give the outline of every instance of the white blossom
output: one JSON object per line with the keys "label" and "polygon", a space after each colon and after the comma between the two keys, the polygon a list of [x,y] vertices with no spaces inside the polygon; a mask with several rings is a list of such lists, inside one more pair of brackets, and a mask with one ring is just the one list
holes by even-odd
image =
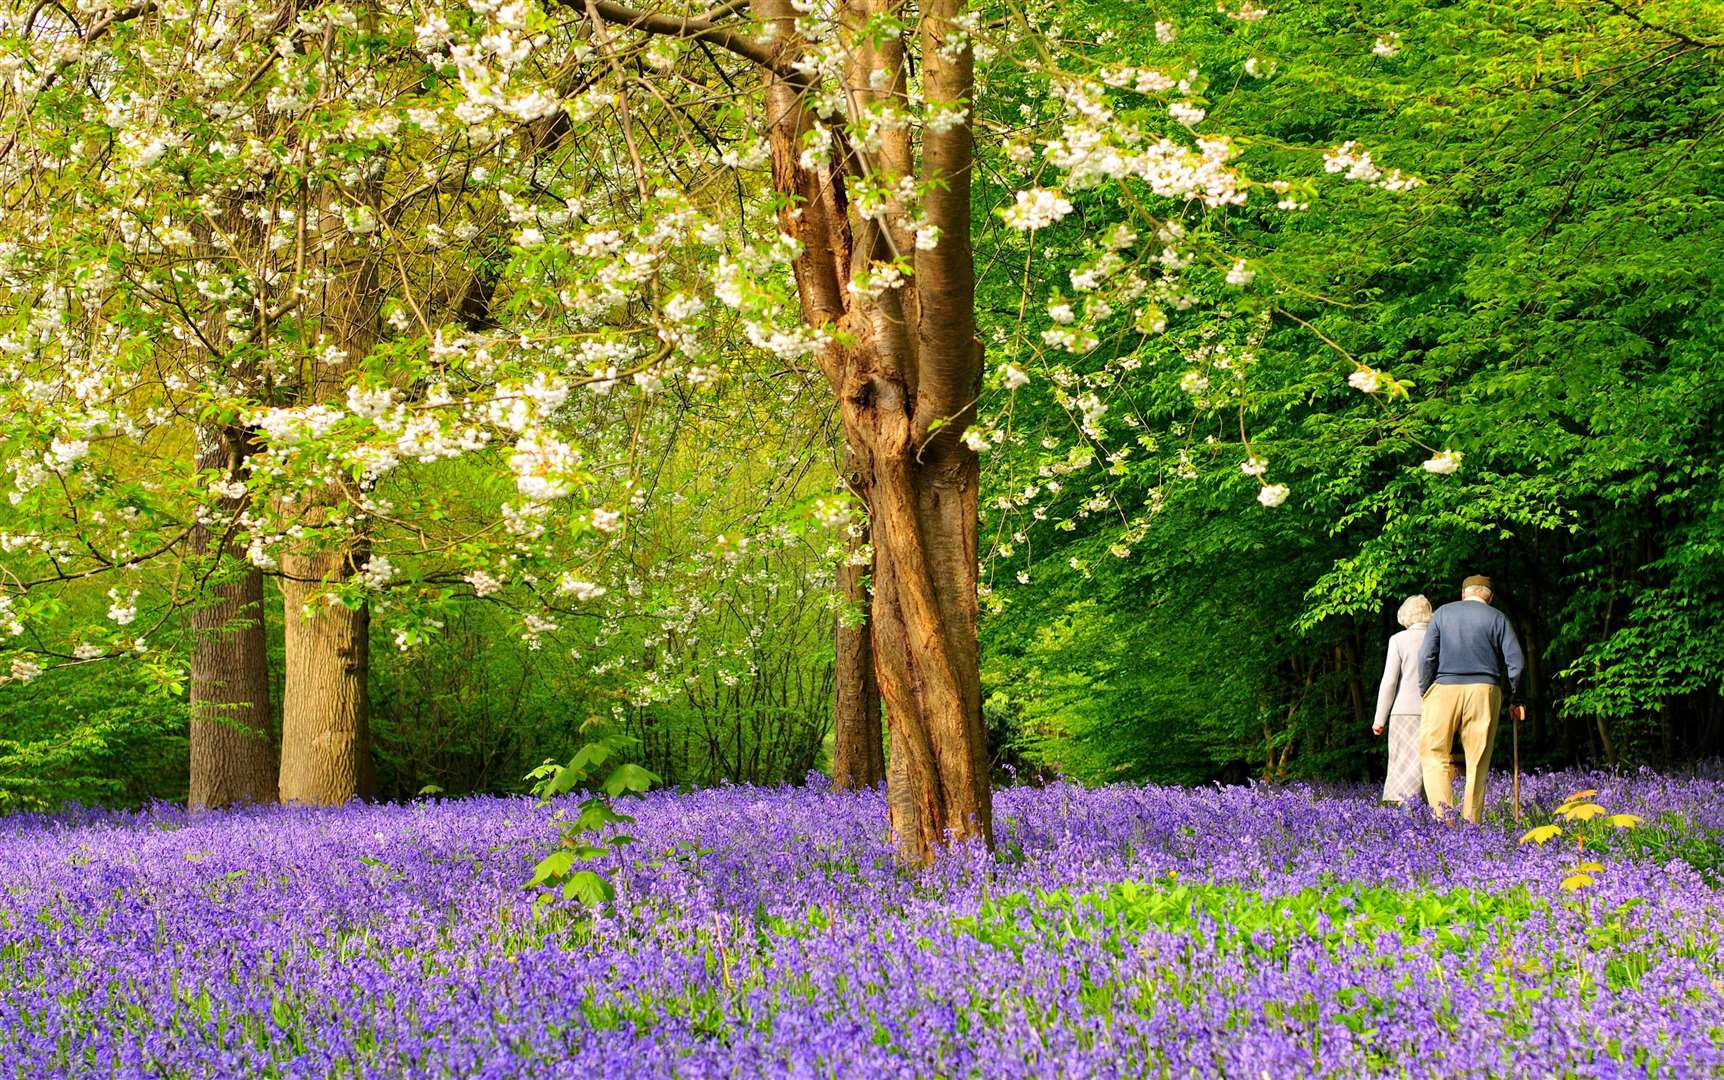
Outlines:
{"label": "white blossom", "polygon": [[56,471],[62,471],[87,455],[90,445],[87,440],[54,438],[51,443],[49,452],[44,459],[45,464]]}
{"label": "white blossom", "polygon": [[565,572],[559,579],[556,591],[562,595],[571,596],[578,601],[587,602],[604,595],[607,590],[604,586],[578,578],[572,573]]}
{"label": "white blossom", "polygon": [[515,476],[517,491],[531,501],[545,502],[569,495],[574,486],[570,473],[579,461],[579,455],[568,445],[543,432],[533,431],[522,435],[517,441],[514,452],[510,458],[510,466]]}
{"label": "white blossom", "polygon": [[1422,186],[1423,182],[1419,177],[1404,174],[1399,168],[1392,168],[1382,175],[1377,182],[1379,187],[1386,191],[1398,192],[1410,190]]}
{"label": "white blossom", "polygon": [[118,587],[109,589],[107,595],[111,602],[106,616],[118,625],[128,625],[136,619],[139,590],[132,590],[129,597],[123,598]]}
{"label": "white blossom", "polygon": [[369,556],[363,568],[352,579],[368,590],[380,590],[394,578],[395,570],[391,562],[385,556],[374,554]]}
{"label": "white blossom", "polygon": [[1289,488],[1283,484],[1270,484],[1261,488],[1258,494],[1258,500],[1264,507],[1277,507],[1285,503],[1290,493]]}
{"label": "white blossom", "polygon": [[593,528],[602,533],[611,533],[616,531],[621,522],[621,512],[599,508],[595,508],[591,511],[590,520]]}
{"label": "white blossom", "polygon": [[1071,212],[1073,205],[1056,189],[1032,188],[1017,192],[1014,205],[1005,209],[1001,214],[1008,226],[1023,231],[1035,231],[1057,222]]}
{"label": "white blossom", "polygon": [[556,631],[560,627],[557,623],[545,617],[532,613],[527,613],[523,618],[524,629],[522,640],[526,642],[529,649],[535,651],[539,649],[541,645],[540,639],[542,635]]}
{"label": "white blossom", "polygon": [[1426,472],[1438,475],[1448,475],[1457,471],[1461,464],[1464,456],[1461,452],[1444,449],[1422,463]]}
{"label": "white blossom", "polygon": [[1188,102],[1176,101],[1168,105],[1167,109],[1168,113],[1176,122],[1190,127],[1199,123],[1206,117],[1206,111],[1200,107]]}
{"label": "white blossom", "polygon": [[375,214],[369,206],[358,205],[342,209],[343,221],[348,231],[357,236],[365,236],[377,230],[378,222]]}

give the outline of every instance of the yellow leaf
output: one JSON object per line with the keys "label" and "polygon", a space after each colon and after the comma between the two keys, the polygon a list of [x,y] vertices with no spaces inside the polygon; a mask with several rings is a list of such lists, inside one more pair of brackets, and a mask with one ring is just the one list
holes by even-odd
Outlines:
{"label": "yellow leaf", "polygon": [[1605,819],[1608,824],[1618,828],[1631,828],[1640,824],[1644,820],[1637,815],[1627,814],[1615,814],[1609,816]]}
{"label": "yellow leaf", "polygon": [[1596,789],[1587,789],[1573,793],[1565,798],[1564,804],[1568,804],[1595,797],[1598,793]]}
{"label": "yellow leaf", "polygon": [[1581,863],[1574,867],[1572,873],[1579,874],[1595,874],[1603,872],[1605,868],[1603,864],[1596,862]]}
{"label": "yellow leaf", "polygon": [[1551,839],[1562,834],[1562,830],[1558,825],[1548,824],[1533,828],[1525,833],[1520,839],[1520,843],[1531,842],[1537,844],[1542,844]]}
{"label": "yellow leaf", "polygon": [[1561,887],[1564,891],[1573,892],[1585,887],[1594,883],[1594,878],[1590,875],[1582,873],[1576,873],[1570,875],[1561,882]]}
{"label": "yellow leaf", "polygon": [[1605,813],[1604,808],[1597,803],[1585,802],[1557,811],[1562,816],[1571,820],[1588,821]]}

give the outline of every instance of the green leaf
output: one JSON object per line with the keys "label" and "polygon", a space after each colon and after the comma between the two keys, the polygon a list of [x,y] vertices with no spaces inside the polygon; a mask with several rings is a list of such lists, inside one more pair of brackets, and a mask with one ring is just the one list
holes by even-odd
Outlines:
{"label": "green leaf", "polygon": [[559,850],[545,857],[535,866],[533,874],[526,884],[527,887],[536,887],[554,879],[560,879],[569,872],[575,860],[575,852],[568,850]]}
{"label": "green leaf", "polygon": [[583,802],[579,816],[572,826],[577,832],[594,832],[602,830],[605,826],[625,821],[625,816],[615,812],[604,799],[593,798]]}
{"label": "green leaf", "polygon": [[630,763],[618,767],[607,778],[603,785],[606,792],[613,797],[619,796],[625,792],[643,793],[660,781],[656,775],[638,765]]}
{"label": "green leaf", "polygon": [[612,901],[614,897],[614,889],[604,877],[590,870],[581,870],[570,876],[563,886],[562,894],[565,900],[577,900],[588,906],[595,906]]}
{"label": "green leaf", "polygon": [[591,767],[603,764],[613,753],[612,748],[602,741],[593,741],[582,746],[571,759],[566,767],[570,770],[578,771],[583,779],[590,775]]}
{"label": "green leaf", "polygon": [[570,791],[580,784],[586,777],[585,771],[574,769],[572,763],[558,768],[548,781],[543,784],[540,795],[547,799]]}

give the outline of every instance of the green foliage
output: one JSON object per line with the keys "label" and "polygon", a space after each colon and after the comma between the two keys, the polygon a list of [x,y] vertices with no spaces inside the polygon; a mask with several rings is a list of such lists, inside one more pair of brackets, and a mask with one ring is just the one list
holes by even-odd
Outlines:
{"label": "green foliage", "polygon": [[[1614,992],[1638,987],[1660,942],[1657,932],[1639,924],[1632,914],[1645,901],[1637,898],[1607,909],[1578,899],[1557,903],[1519,888],[1498,893],[1484,890],[1410,891],[1340,882],[1282,895],[1264,895],[1241,885],[1189,882],[1172,875],[1147,882],[1124,881],[1085,893],[1066,890],[1002,896],[985,901],[976,914],[953,919],[954,928],[987,944],[1021,956],[1027,941],[1074,937],[1118,954],[1133,947],[1133,937],[1151,929],[1190,937],[1196,950],[1237,959],[1249,968],[1302,966],[1304,950],[1312,944],[1337,956],[1389,955],[1408,946],[1451,961],[1489,950],[1497,954],[1488,962],[1495,984],[1504,989],[1516,1007],[1527,1008],[1565,982],[1584,989],[1596,976],[1588,970],[1491,948],[1509,925],[1553,921],[1562,905],[1571,905],[1587,919],[1589,939],[1596,950],[1622,949],[1624,953],[1604,967],[1602,986]],[[1084,987],[1083,1000],[1100,1010],[1130,1001],[1142,986],[1093,983]],[[1341,1021],[1359,1030],[1385,1002],[1362,997]],[[1175,977],[1157,983],[1157,993],[1192,993]]]}
{"label": "green foliage", "polygon": [[111,664],[91,664],[78,679],[0,687],[0,812],[54,809],[68,803],[136,806],[156,799],[179,800],[186,796],[185,772],[187,712],[185,702],[160,692],[141,668]]}
{"label": "green foliage", "polygon": [[[1724,91],[1716,7],[1685,0],[1628,9],[1545,0],[1523,5],[1396,3],[1377,9],[1316,0],[1279,5],[1259,23],[1231,21],[1194,2],[1167,10],[1181,32],[1173,47],[1208,81],[1209,115],[1238,138],[1259,174],[1319,174],[1318,150],[1351,140],[1425,184],[1391,199],[1359,186],[1312,188],[1309,210],[1279,215],[1251,203],[1231,211],[1210,242],[1254,267],[1258,281],[1225,310],[1170,321],[1167,333],[1109,340],[1066,364],[1067,398],[1036,378],[1010,396],[1007,439],[987,456],[995,615],[985,626],[991,677],[1018,743],[1035,761],[1072,766],[1081,777],[1193,778],[1239,759],[1255,774],[1361,776],[1380,769],[1380,747],[1366,733],[1390,613],[1412,591],[1451,600],[1464,573],[1489,572],[1533,659],[1522,760],[1670,761],[1724,752],[1724,429],[1724,386],[1714,373],[1724,336],[1717,252],[1724,249]],[[1042,441],[1066,437],[1078,389],[1092,389],[1107,408],[1105,428],[1065,470],[1048,465]],[[1152,57],[1137,10],[1103,0],[1071,10],[1072,20],[1113,29],[1121,59]],[[1073,229],[1039,238],[1050,258],[1079,252],[1113,221],[1080,204]],[[1041,348],[1005,342],[995,356],[1035,373],[1053,362]],[[1289,486],[1287,502],[1270,508],[1251,501],[1267,481]],[[1420,468],[1441,449],[1461,455],[1452,475]],[[1398,32],[1394,56],[1374,55],[1374,38]],[[1244,360],[1232,371],[1213,362],[1223,346]],[[1347,383],[1361,370],[1376,375],[1374,392]]]}
{"label": "green foliage", "polygon": [[1208,950],[1254,958],[1284,958],[1291,940],[1314,941],[1333,952],[1388,936],[1403,942],[1423,942],[1436,954],[1467,951],[1489,937],[1494,922],[1523,922],[1549,910],[1549,903],[1520,890],[1501,892],[1462,890],[1441,893],[1346,885],[1308,889],[1288,895],[1266,896],[1241,886],[1184,881],[1173,875],[1150,882],[1122,882],[1093,893],[1054,892],[1031,895],[1015,894],[989,900],[976,915],[954,919],[954,926],[996,947],[1019,950],[1025,940],[1085,927],[1105,934],[1117,948],[1134,932],[1152,928],[1190,935]]}
{"label": "green foliage", "polygon": [[[564,901],[577,901],[588,909],[614,900],[614,887],[601,871],[590,867],[635,839],[616,830],[635,819],[614,809],[612,801],[628,794],[642,794],[660,781],[658,777],[637,764],[619,759],[635,743],[630,737],[606,729],[602,720],[594,720],[582,726],[588,739],[565,765],[548,761],[528,774],[533,793],[542,803],[575,790],[590,790],[572,819],[562,810],[558,811],[559,847],[539,861],[526,884],[527,888],[559,889]],[[538,899],[548,901],[552,894],[546,891]]]}
{"label": "green foliage", "polygon": [[1724,887],[1724,831],[1702,827],[1680,814],[1665,812],[1633,829],[1607,831],[1598,841],[1599,848],[1609,857],[1638,860],[1664,865],[1680,861],[1695,871],[1713,888]]}

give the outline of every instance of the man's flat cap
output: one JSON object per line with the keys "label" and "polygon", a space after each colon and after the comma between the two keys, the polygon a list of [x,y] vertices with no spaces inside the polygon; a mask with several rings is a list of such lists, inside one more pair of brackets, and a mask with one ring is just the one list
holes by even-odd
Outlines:
{"label": "man's flat cap", "polygon": [[1478,587],[1494,591],[1491,579],[1485,575],[1472,575],[1465,578],[1462,583],[1462,590]]}

